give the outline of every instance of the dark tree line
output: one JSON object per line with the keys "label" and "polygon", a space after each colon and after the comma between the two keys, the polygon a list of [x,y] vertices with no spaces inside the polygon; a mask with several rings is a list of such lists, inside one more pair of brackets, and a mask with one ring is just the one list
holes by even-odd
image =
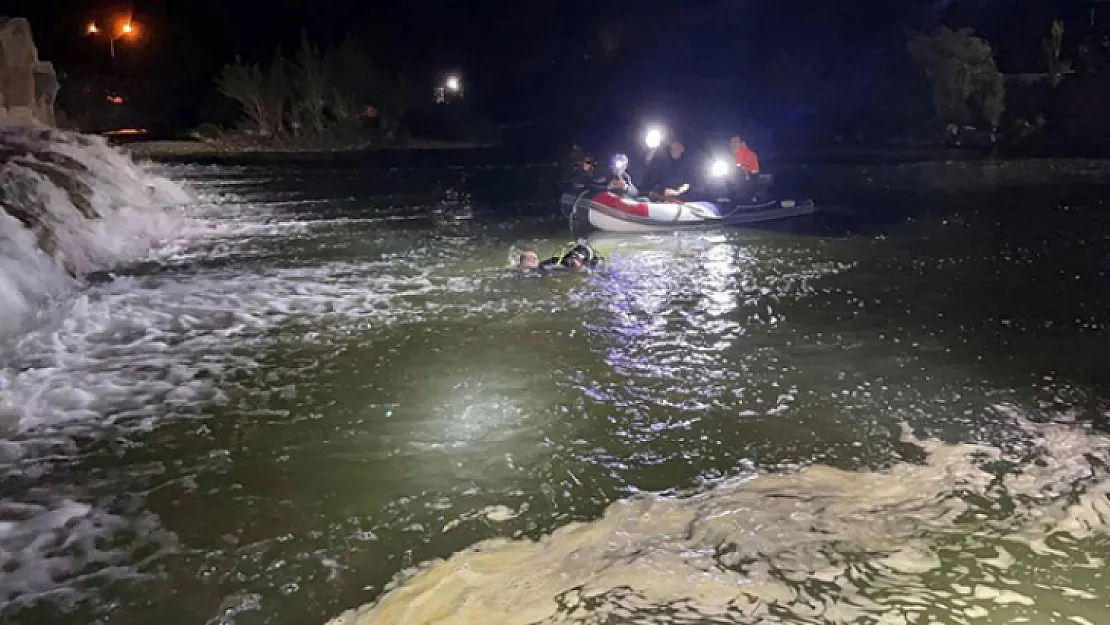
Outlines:
{"label": "dark tree line", "polygon": [[221,93],[239,104],[243,113],[242,128],[268,138],[301,138],[329,136],[361,128],[376,128],[389,138],[400,130],[402,118],[412,103],[410,86],[403,75],[378,66],[356,41],[349,39],[340,44],[320,49],[305,38],[295,56],[288,58],[278,52],[268,64],[247,63],[238,58],[223,68],[216,81]]}

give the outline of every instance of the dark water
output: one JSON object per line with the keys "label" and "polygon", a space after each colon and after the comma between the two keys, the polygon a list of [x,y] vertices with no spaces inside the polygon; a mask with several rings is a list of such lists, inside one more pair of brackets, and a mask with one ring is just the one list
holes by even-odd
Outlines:
{"label": "dark water", "polygon": [[[548,191],[555,172],[542,167],[371,171],[320,164],[311,167],[173,166],[169,175],[189,181],[204,200],[188,211],[205,233],[162,262],[129,267],[94,284],[61,323],[26,336],[11,363],[17,389],[38,385],[84,389],[101,399],[78,411],[62,396],[40,396],[44,424],[15,438],[36,452],[5,464],[5,500],[37,510],[23,514],[25,537],[0,576],[2,614],[16,623],[322,623],[344,610],[376,600],[399,571],[492,538],[534,539],[575,521],[586,522],[574,562],[560,570],[598,584],[593,618],[562,609],[549,622],[909,623],[914,622],[1106,622],[1110,616],[1100,561],[1107,556],[1105,405],[1110,394],[1110,214],[1103,185],[991,188],[960,194],[813,190],[829,213],[773,228],[628,237],[593,235],[591,241],[610,263],[590,276],[529,277],[506,268],[513,253],[528,248],[555,254],[571,237]],[[521,542],[489,547],[483,564],[457,558],[437,569],[452,583],[408,588],[407,605],[490,606],[488,622],[518,622],[528,594],[505,580],[530,579],[536,595],[554,586],[543,570],[559,569],[557,540],[548,551],[519,557]],[[959,443],[983,443],[1031,480],[976,488],[978,464],[956,460]],[[602,530],[624,513],[606,506],[636,494],[682,495],[704,492],[691,522],[682,499],[664,499],[616,535]],[[761,609],[714,609],[691,589],[750,583]],[[665,544],[652,542],[741,507],[760,518]],[[690,553],[727,547],[749,552],[741,565],[692,573]],[[1035,519],[1083,517],[1086,529],[1052,527],[1067,545],[1038,551]],[[622,567],[589,551],[619,535],[636,547]],[[647,589],[653,576],[673,574],[673,590],[645,590],[638,602],[612,598],[619,588]],[[465,600],[451,593],[469,581],[465,571],[482,578]],[[368,622],[442,622],[418,613]],[[972,521],[933,517],[955,505]],[[1046,433],[1032,422],[1067,421]],[[750,491],[728,479],[756,477]],[[930,450],[951,464],[925,462]]]}

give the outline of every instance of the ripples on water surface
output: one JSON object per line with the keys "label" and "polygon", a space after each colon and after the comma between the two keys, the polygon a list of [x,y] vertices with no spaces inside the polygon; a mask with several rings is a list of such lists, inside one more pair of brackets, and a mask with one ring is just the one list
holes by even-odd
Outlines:
{"label": "ripples on water surface", "polygon": [[568,235],[549,202],[537,193],[542,170],[462,171],[424,172],[181,166],[166,171],[194,187],[201,201],[187,209],[183,250],[101,276],[26,334],[4,340],[0,362],[0,412],[8,441],[0,445],[0,614],[22,623],[321,623],[348,608],[380,599],[378,607],[342,617],[373,623],[431,623],[450,615],[476,623],[582,622],[587,623],[1104,623],[1110,621],[1106,585],[1109,441],[1099,431],[1107,389],[1107,259],[1110,216],[1091,190],[1023,190],[976,198],[908,198],[895,203],[884,226],[835,216],[778,231],[740,231],[593,240],[611,264],[592,276],[522,277],[504,268],[514,245],[554,253]]}

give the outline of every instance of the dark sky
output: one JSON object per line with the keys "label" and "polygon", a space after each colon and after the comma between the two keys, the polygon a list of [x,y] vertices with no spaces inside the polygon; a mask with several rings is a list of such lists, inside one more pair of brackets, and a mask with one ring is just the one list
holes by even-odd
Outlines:
{"label": "dark sky", "polygon": [[[528,112],[551,102],[555,92],[596,118],[602,108],[625,109],[629,117],[663,114],[772,117],[770,124],[787,124],[801,101],[832,111],[884,97],[882,89],[910,31],[946,23],[974,26],[992,39],[1004,69],[1025,70],[1040,57],[1039,43],[1053,15],[1083,15],[1086,0],[651,0],[514,0],[412,0],[379,2],[335,0],[137,0],[123,4],[102,0],[0,0],[0,14],[29,16],[43,57],[64,69],[130,72],[185,93],[211,92],[214,72],[237,54],[256,60],[267,59],[279,45],[292,51],[303,33],[322,44],[352,33],[371,48],[383,64],[400,68],[425,83],[444,70],[462,70],[472,96],[502,122],[528,118]],[[118,58],[110,64],[105,46],[81,34],[88,19],[121,11],[131,11],[145,34],[138,45],[122,45]]]}
{"label": "dark sky", "polygon": [[[603,2],[576,0],[457,0],[352,1],[348,0],[135,0],[121,3],[108,0],[5,0],[0,3],[0,14],[30,16],[46,55],[66,60],[88,48],[80,44],[81,25],[91,16],[126,10],[150,25],[149,40],[172,39],[174,55],[211,56],[222,59],[239,52],[251,56],[267,54],[278,45],[294,46],[303,30],[318,39],[354,32],[376,42],[383,52],[416,63],[446,63],[499,64],[535,54],[555,52],[554,46],[597,34],[597,29],[641,30],[664,46],[700,47],[757,60],[760,53],[777,48],[802,48],[814,52],[825,39],[855,40],[864,48],[870,40],[950,16],[1007,36],[1037,35],[1027,28],[1057,13],[1075,12],[1068,7],[1088,4],[1083,0],[847,0],[836,2],[809,0],[614,0]],[[745,41],[761,46],[748,50]],[[707,39],[710,34],[729,36]]]}

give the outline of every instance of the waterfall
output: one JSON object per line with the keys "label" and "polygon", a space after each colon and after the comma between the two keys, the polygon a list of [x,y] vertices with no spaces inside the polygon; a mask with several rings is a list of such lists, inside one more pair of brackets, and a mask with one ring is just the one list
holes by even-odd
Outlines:
{"label": "waterfall", "polygon": [[0,338],[17,331],[54,300],[79,287],[81,278],[91,272],[106,270],[124,261],[139,259],[173,239],[182,224],[172,208],[192,200],[188,192],[179,185],[147,171],[100,138],[55,130],[12,127],[0,129]]}

